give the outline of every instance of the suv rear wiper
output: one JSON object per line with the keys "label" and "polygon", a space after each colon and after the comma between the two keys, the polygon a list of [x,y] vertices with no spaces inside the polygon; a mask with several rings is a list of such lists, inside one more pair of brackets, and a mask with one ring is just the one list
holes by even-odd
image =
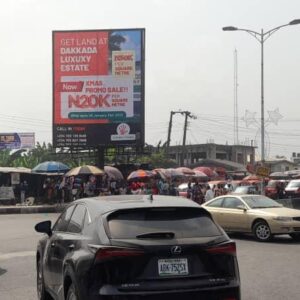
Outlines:
{"label": "suv rear wiper", "polygon": [[137,235],[136,238],[143,239],[173,239],[175,236],[176,235],[172,232],[148,232],[150,233],[145,233]]}

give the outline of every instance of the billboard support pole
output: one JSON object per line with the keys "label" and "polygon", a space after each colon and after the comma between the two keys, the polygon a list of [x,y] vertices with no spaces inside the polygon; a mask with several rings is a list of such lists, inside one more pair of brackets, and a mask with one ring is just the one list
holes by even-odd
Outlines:
{"label": "billboard support pole", "polygon": [[104,156],[105,148],[103,146],[99,146],[98,148],[97,146],[97,157],[96,161],[97,167],[101,168],[99,169],[104,169],[104,164],[105,154]]}

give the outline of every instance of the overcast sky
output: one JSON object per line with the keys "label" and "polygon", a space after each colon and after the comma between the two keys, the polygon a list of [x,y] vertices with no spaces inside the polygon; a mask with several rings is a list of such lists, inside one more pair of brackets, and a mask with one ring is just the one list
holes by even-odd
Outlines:
{"label": "overcast sky", "polygon": [[[234,48],[238,53],[238,83],[239,138],[242,143],[255,139],[260,146],[259,126],[260,118],[260,44],[246,32],[222,32],[222,26],[231,25],[258,31],[262,28],[267,30],[300,17],[300,2],[296,0],[183,0],[112,0],[108,1],[94,0],[10,0],[3,3],[0,12],[0,36],[1,40],[0,57],[0,81],[1,89],[0,132],[36,132],[37,141],[51,142],[52,138],[52,30],[135,28],[146,28],[146,142],[155,145],[161,140],[166,141],[169,116],[171,110],[188,110],[197,116],[197,120],[191,120],[187,137],[187,143],[204,143],[209,142],[234,144],[233,128],[233,71],[234,67],[233,58]],[[276,126],[273,122],[266,127],[270,142],[269,156],[284,155],[290,159],[292,152],[300,152],[300,117],[299,102],[300,90],[298,69],[300,71],[300,25],[286,27],[275,33],[265,44],[265,118],[268,119],[268,112],[277,109],[283,117]],[[183,117],[179,115],[174,118],[172,145],[182,143]],[[254,114],[258,123],[247,126],[243,119],[246,110]]]}

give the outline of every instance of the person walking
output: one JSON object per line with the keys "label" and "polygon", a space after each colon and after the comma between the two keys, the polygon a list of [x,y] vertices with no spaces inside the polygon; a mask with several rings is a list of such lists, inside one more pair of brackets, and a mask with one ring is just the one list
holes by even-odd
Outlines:
{"label": "person walking", "polygon": [[202,192],[201,187],[197,181],[192,188],[192,200],[200,205],[203,204],[204,196]]}
{"label": "person walking", "polygon": [[205,198],[204,196],[205,202],[206,202],[214,198],[214,193],[208,184],[206,191],[205,196]]}

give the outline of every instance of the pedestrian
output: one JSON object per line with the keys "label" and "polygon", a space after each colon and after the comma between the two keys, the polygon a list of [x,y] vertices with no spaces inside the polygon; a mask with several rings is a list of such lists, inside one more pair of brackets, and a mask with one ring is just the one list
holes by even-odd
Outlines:
{"label": "pedestrian", "polygon": [[192,187],[191,182],[188,182],[187,191],[187,198],[190,199],[192,198]]}
{"label": "pedestrian", "polygon": [[163,185],[163,192],[162,190],[163,195],[169,195],[169,189],[170,187],[168,181],[165,181]]}
{"label": "pedestrian", "polygon": [[204,201],[204,196],[202,192],[201,187],[197,181],[192,188],[192,200],[197,203],[201,205]]}
{"label": "pedestrian", "polygon": [[174,183],[172,182],[170,186],[169,193],[169,195],[174,196],[178,196],[178,192],[176,188]]}
{"label": "pedestrian", "polygon": [[205,198],[204,196],[205,202],[206,202],[214,198],[214,193],[208,184],[206,191],[205,196]]}
{"label": "pedestrian", "polygon": [[26,180],[25,179],[22,183],[21,181],[20,188],[20,195],[21,205],[24,205],[26,196],[26,193],[28,189],[28,185]]}

